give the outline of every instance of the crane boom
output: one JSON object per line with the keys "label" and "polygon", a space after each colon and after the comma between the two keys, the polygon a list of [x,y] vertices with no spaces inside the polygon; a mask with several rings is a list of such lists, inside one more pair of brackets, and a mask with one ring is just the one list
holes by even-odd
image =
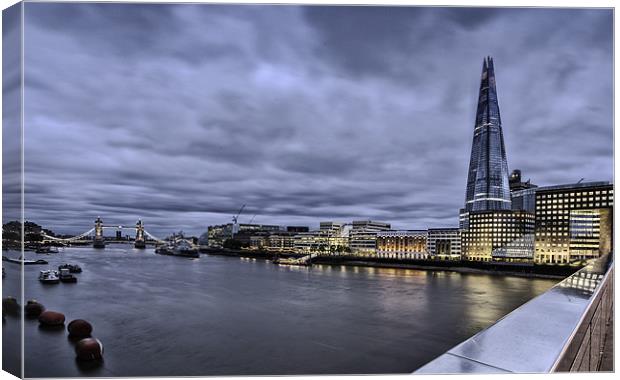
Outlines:
{"label": "crane boom", "polygon": [[239,210],[236,216],[233,216],[233,222],[236,223],[237,223],[238,218],[242,212],[246,205],[244,203]]}

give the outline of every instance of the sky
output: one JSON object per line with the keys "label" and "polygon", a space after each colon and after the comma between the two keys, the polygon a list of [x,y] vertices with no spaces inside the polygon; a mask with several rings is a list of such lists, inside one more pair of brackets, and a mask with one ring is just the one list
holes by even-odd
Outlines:
{"label": "sky", "polygon": [[60,233],[78,233],[90,229],[98,215],[108,224],[132,225],[141,217],[148,231],[163,236],[179,229],[198,236],[210,225],[228,223],[244,203],[240,222],[318,227],[319,221],[380,220],[400,229],[457,226],[464,195],[483,57],[493,56],[509,170],[518,169],[535,184],[546,185],[613,179],[612,58],[612,10],[562,9],[208,5],[25,3],[25,192],[26,218]]}

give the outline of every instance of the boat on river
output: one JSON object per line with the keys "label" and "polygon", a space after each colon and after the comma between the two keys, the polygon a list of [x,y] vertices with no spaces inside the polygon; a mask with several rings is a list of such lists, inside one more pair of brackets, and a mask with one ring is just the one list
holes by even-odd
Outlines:
{"label": "boat on river", "polygon": [[66,283],[76,283],[77,281],[77,277],[70,273],[70,271],[68,268],[64,268],[59,270],[59,278],[61,282]]}
{"label": "boat on river", "polygon": [[21,255],[18,259],[8,257],[3,255],[2,258],[3,261],[26,265],[45,265],[49,263],[45,260],[41,259],[35,260],[22,260]]}
{"label": "boat on river", "polygon": [[39,281],[40,281],[45,284],[55,284],[59,283],[60,280],[56,271],[48,270],[41,270],[39,276]]}
{"label": "boat on river", "polygon": [[59,252],[57,248],[55,247],[46,246],[42,246],[42,247],[37,248],[35,252],[38,254],[55,254]]}
{"label": "boat on river", "polygon": [[58,267],[58,271],[63,271],[61,270],[66,269],[71,273],[81,273],[82,271],[81,267],[79,265],[75,264],[74,265],[65,263],[66,264],[59,265]]}
{"label": "boat on river", "polygon": [[199,251],[197,247],[196,247],[186,240],[181,238],[174,239],[167,244],[160,246],[155,249],[156,254],[176,256],[188,257],[199,258]]}

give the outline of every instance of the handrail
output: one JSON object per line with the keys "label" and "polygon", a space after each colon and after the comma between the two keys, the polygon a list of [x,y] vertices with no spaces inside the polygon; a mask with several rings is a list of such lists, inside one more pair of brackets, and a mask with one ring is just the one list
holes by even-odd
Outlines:
{"label": "handrail", "polygon": [[[611,316],[611,309],[613,302],[613,282],[614,262],[611,256],[605,255],[592,261],[585,267],[565,279],[546,292],[531,300],[472,337],[456,346],[419,369],[414,373],[471,373],[494,372],[543,373],[557,371],[590,371],[598,369],[605,335],[605,326]],[[592,349],[593,360],[582,360],[587,349],[588,355]]]}

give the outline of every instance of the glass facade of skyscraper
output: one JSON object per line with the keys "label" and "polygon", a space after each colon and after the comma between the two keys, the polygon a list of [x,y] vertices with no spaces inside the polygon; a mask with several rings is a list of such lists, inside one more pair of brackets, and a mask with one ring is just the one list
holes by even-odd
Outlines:
{"label": "glass facade of skyscraper", "polygon": [[508,174],[508,169],[496,89],[493,59],[489,57],[484,60],[483,65],[474,133],[468,175],[464,213],[475,211],[502,210],[511,210],[511,203]]}

